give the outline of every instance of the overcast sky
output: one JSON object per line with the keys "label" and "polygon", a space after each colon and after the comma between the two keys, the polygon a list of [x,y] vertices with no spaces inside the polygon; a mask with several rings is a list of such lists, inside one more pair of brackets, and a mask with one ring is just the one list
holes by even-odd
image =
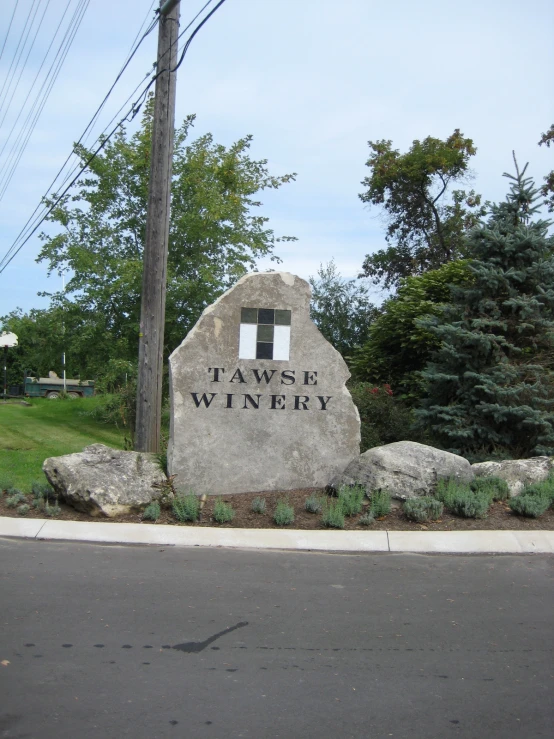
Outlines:
{"label": "overcast sky", "polygon": [[[554,168],[554,150],[536,146],[541,134],[554,122],[552,75],[554,67],[554,4],[549,0],[467,0],[463,3],[443,0],[377,2],[373,0],[227,0],[195,37],[177,78],[177,122],[190,112],[197,115],[194,136],[211,131],[217,142],[227,145],[249,133],[254,136],[252,156],[266,159],[273,174],[299,173],[296,182],[262,195],[263,209],[276,233],[298,236],[296,243],[280,245],[276,251],[283,261],[281,268],[306,278],[316,273],[320,264],[334,259],[344,276],[357,276],[365,255],[384,246],[383,225],[377,210],[369,210],[359,201],[370,139],[392,139],[394,146],[404,152],[414,139],[431,135],[445,139],[456,127],[473,139],[479,151],[472,164],[476,179],[471,185],[488,200],[503,200],[508,186],[501,173],[512,170],[512,148],[540,185],[545,174]],[[153,17],[151,0],[92,0],[25,153],[0,204],[0,260],[8,250],[111,85],[144,19]],[[59,276],[47,277],[45,266],[34,263],[41,244],[34,235],[0,276],[0,317],[19,306],[25,310],[48,304],[36,292],[58,290],[62,285]],[[11,129],[69,0],[51,0],[0,133],[0,149]],[[156,30],[144,42],[111,99],[95,131],[100,131],[149,69],[156,56]],[[0,63],[1,88],[34,0],[20,0]],[[190,21],[206,0],[181,0],[181,29]],[[15,0],[1,0],[0,45],[4,42]],[[78,1],[71,0],[71,13]]]}

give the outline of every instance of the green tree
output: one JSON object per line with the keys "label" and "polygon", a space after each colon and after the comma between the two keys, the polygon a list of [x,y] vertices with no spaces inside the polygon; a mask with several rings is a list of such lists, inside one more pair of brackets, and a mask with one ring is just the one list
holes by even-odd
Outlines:
{"label": "green tree", "polygon": [[[152,117],[151,99],[145,109],[140,129],[131,137],[122,129],[90,164],[90,172],[74,195],[66,195],[53,211],[49,220],[61,228],[55,235],[42,234],[43,244],[38,260],[47,262],[50,271],[67,272],[70,276],[65,293],[52,296],[54,305],[79,315],[89,349],[93,345],[97,363],[103,363],[112,358],[130,360],[137,356],[143,245],[145,229]],[[189,116],[176,132],[174,153],[167,285],[165,355],[177,346],[190,329],[203,309],[247,271],[254,269],[258,258],[269,256],[278,261],[273,252],[276,243],[292,237],[277,238],[268,225],[268,219],[259,213],[261,191],[293,181],[296,175],[273,176],[268,170],[266,160],[254,160],[248,155],[252,137],[248,136],[227,147],[215,143],[209,133],[188,144],[195,116]],[[91,153],[79,146],[77,152],[84,162]]]}
{"label": "green tree", "polygon": [[417,276],[403,279],[396,294],[382,305],[380,314],[370,326],[367,341],[352,353],[350,365],[354,377],[359,380],[379,385],[386,383],[392,386],[396,394],[411,402],[419,398],[421,380],[419,374],[429,360],[432,352],[439,346],[439,339],[426,328],[418,323],[418,319],[428,315],[440,315],[444,306],[450,299],[450,286],[467,282],[470,278],[466,260],[459,260]]}
{"label": "green tree", "polygon": [[[544,177],[545,183],[540,190],[546,199],[545,202],[549,211],[550,212],[554,212],[554,170]],[[554,139],[554,123],[545,134],[543,133],[539,142],[539,146],[545,144],[548,148]]]}
{"label": "green tree", "polygon": [[440,443],[456,452],[475,458],[509,454],[517,457],[554,453],[554,276],[553,239],[547,235],[549,221],[532,219],[538,211],[539,192],[525,175],[526,167],[520,172],[516,164],[516,176],[507,175],[512,181],[506,202],[494,206],[488,223],[472,230],[468,245],[475,258],[470,264],[471,282],[452,288],[451,304],[440,318],[422,319],[421,325],[435,335],[440,342],[440,347],[423,375],[427,394],[417,415]]}
{"label": "green tree", "polygon": [[32,309],[27,315],[19,309],[0,319],[0,330],[15,333],[18,337],[18,346],[9,350],[8,363],[8,384],[22,384],[25,370],[30,374],[39,374],[46,377],[49,370],[55,370],[61,374],[63,349],[60,341],[61,335],[60,327],[55,314],[45,311]]}
{"label": "green tree", "polygon": [[62,355],[65,354],[67,377],[73,378],[92,379],[106,373],[110,354],[119,355],[123,354],[127,347],[114,344],[113,337],[108,333],[102,334],[102,322],[95,316],[90,316],[71,301],[55,301],[49,309],[41,310],[33,309],[27,313],[17,309],[0,319],[1,330],[12,331],[18,335],[18,347],[11,350],[9,365],[10,383],[21,384],[25,371],[36,376],[46,376],[51,369],[61,376],[63,369]]}
{"label": "green tree", "polygon": [[327,340],[345,357],[366,340],[371,323],[378,311],[370,301],[368,287],[358,280],[342,278],[333,260],[325,266],[320,265],[316,278],[310,276],[309,280],[312,290],[311,317]]}
{"label": "green tree", "polygon": [[422,141],[415,140],[407,153],[403,154],[393,149],[391,140],[368,141],[372,154],[366,163],[372,173],[361,182],[368,189],[359,195],[362,202],[383,207],[387,223],[386,240],[390,246],[366,257],[362,267],[364,276],[372,278],[376,284],[382,283],[385,288],[397,287],[401,279],[438,268],[443,264],[466,256],[464,235],[484,213],[480,196],[473,191],[451,190],[453,184],[462,182],[470,176],[469,160],[477,151],[472,141],[457,129],[444,141],[429,136]]}

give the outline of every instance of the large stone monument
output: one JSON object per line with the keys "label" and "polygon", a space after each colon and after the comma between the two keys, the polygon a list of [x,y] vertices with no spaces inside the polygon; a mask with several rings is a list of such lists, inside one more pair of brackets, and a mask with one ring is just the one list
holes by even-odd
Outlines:
{"label": "large stone monument", "polygon": [[169,473],[174,476],[177,489],[202,494],[219,494],[279,490],[324,486],[359,454],[360,424],[357,410],[345,385],[350,373],[340,354],[326,341],[309,316],[310,288],[307,282],[289,273],[273,272],[247,275],[204,311],[198,322],[170,358],[171,427],[168,454]]}

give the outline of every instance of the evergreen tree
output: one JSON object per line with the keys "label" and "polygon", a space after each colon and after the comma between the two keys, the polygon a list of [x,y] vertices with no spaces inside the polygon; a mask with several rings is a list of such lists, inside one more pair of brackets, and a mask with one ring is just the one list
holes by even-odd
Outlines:
{"label": "evergreen tree", "polygon": [[553,239],[546,234],[550,222],[533,218],[537,214],[539,194],[531,178],[525,177],[527,166],[520,172],[516,161],[516,176],[504,174],[512,180],[506,202],[493,206],[488,224],[475,227],[468,238],[468,252],[475,256],[468,266],[473,276],[472,282],[452,287],[451,302],[441,316],[421,319],[421,324],[440,340],[440,346],[423,375],[426,391],[423,407],[417,413],[420,423],[428,427],[436,440],[447,448],[475,459],[500,455],[518,457],[540,454],[554,454],[554,279]]}

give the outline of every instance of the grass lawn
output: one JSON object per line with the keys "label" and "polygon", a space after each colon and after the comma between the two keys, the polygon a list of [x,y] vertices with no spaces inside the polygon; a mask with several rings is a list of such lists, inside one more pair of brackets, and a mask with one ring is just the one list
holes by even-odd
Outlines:
{"label": "grass lawn", "polygon": [[124,431],[101,422],[89,415],[102,399],[94,397],[71,400],[30,399],[31,406],[18,404],[0,404],[0,487],[7,487],[6,482],[27,493],[35,480],[46,482],[42,468],[43,461],[47,458],[81,451],[90,444],[101,443],[120,449],[124,447]]}

